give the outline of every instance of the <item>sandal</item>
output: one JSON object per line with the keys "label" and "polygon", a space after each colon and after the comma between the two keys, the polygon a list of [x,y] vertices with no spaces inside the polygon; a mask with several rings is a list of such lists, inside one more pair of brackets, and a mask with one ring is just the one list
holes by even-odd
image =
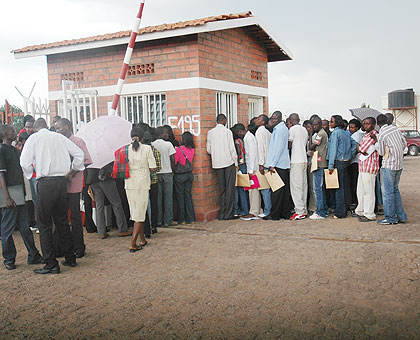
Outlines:
{"label": "sandal", "polygon": [[134,253],[142,249],[142,246],[140,245],[136,245],[136,246],[135,248],[131,247],[129,248],[129,252],[132,253]]}
{"label": "sandal", "polygon": [[147,245],[148,244],[147,240],[144,244],[140,243],[139,245],[141,246],[139,247],[143,247]]}

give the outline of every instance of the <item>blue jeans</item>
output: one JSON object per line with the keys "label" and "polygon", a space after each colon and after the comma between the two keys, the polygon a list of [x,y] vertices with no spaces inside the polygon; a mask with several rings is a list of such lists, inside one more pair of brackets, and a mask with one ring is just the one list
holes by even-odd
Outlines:
{"label": "blue jeans", "polygon": [[38,180],[34,177],[30,179],[29,180],[30,185],[32,200],[35,207],[36,209],[37,193],[37,186]]}
{"label": "blue jeans", "polygon": [[260,191],[261,195],[263,199],[264,205],[264,210],[263,212],[265,216],[269,216],[271,211],[271,189],[265,189]]}
{"label": "blue jeans", "polygon": [[381,186],[384,210],[385,219],[390,222],[407,221],[407,216],[403,209],[401,197],[400,192],[398,187],[402,170],[391,170],[386,168],[382,168],[381,170],[382,188]]}
{"label": "blue jeans", "polygon": [[[271,203],[271,189],[265,189],[260,191],[261,195],[263,199],[264,205],[264,214],[265,216],[269,216],[271,211],[272,204]],[[264,168],[264,170],[268,170],[268,168]]]}
{"label": "blue jeans", "polygon": [[191,192],[194,177],[192,172],[182,174],[174,174],[175,192],[177,200],[178,221],[179,223],[186,222],[188,223],[195,222],[195,214],[194,209]]}
{"label": "blue jeans", "polygon": [[[245,191],[243,187],[235,187],[235,194],[234,211],[234,215],[236,215],[240,214],[244,216],[248,215],[249,211],[249,205],[247,193]],[[246,164],[241,164],[243,165],[239,165],[239,169],[243,174],[247,174],[247,169]]]}
{"label": "blue jeans", "polygon": [[1,233],[2,254],[4,259],[4,264],[14,264],[17,252],[15,246],[13,238],[13,231],[19,230],[28,252],[27,262],[30,263],[37,260],[41,257],[38,250],[35,245],[32,232],[29,227],[28,215],[27,214],[27,209],[25,205],[21,205],[13,208],[2,208]]}
{"label": "blue jeans", "polygon": [[335,195],[336,207],[335,212],[335,216],[339,218],[343,218],[347,216],[347,211],[348,203],[346,197],[346,190],[349,190],[346,188],[347,182],[347,171],[350,161],[335,161],[335,167],[337,168],[339,184],[339,189],[336,190]]}
{"label": "blue jeans", "polygon": [[158,216],[157,221],[158,226],[162,225],[167,226],[171,225],[173,222],[173,173],[167,173],[163,174],[158,174]]}
{"label": "blue jeans", "polygon": [[377,203],[379,206],[383,206],[383,200],[382,196],[381,183],[380,175],[378,172],[378,175],[376,177],[376,193]]}
{"label": "blue jeans", "polygon": [[324,168],[319,168],[311,174],[313,174],[313,186],[315,194],[316,202],[316,214],[317,214],[322,217],[326,217],[328,214],[328,208],[325,195],[324,188]]}

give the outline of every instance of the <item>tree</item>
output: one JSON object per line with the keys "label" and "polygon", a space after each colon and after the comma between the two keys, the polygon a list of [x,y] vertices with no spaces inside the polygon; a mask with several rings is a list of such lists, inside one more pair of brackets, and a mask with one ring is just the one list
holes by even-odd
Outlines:
{"label": "tree", "polygon": [[366,104],[364,101],[361,105],[361,108],[370,108],[370,104]]}
{"label": "tree", "polygon": [[[18,132],[24,127],[23,124],[23,115],[21,115],[19,116],[13,117],[13,125],[15,129],[16,132]],[[23,113],[22,109],[17,106],[9,104],[9,113]],[[6,104],[5,104],[0,107],[0,112],[5,113],[6,111]],[[3,113],[1,116],[2,119],[2,121],[5,116]],[[0,123],[4,123],[3,121]]]}
{"label": "tree", "polygon": [[[13,105],[9,104],[9,111],[12,113],[21,113],[23,112],[22,109],[15,105]],[[5,104],[0,107],[0,112],[6,112],[6,106]]]}

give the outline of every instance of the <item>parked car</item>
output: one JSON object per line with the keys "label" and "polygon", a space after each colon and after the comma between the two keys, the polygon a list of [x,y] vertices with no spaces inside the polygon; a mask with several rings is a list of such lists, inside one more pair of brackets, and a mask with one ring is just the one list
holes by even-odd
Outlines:
{"label": "parked car", "polygon": [[414,130],[404,130],[402,131],[406,139],[407,143],[408,150],[408,154],[412,156],[417,156],[419,152],[420,148],[420,134],[418,131]]}

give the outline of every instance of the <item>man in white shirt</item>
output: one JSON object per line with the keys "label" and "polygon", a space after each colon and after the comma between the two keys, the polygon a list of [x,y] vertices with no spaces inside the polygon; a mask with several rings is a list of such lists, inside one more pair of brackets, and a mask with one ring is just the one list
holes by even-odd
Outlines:
{"label": "man in white shirt", "polygon": [[220,197],[220,210],[218,216],[218,220],[227,220],[234,219],[234,209],[235,190],[236,168],[238,165],[237,155],[234,144],[233,135],[231,131],[225,127],[227,120],[226,116],[220,113],[217,117],[217,123],[216,127],[210,130],[207,135],[207,152],[211,155],[212,167],[215,170],[221,190]]}
{"label": "man in white shirt", "polygon": [[84,170],[84,152],[67,138],[60,134],[49,131],[45,120],[40,117],[34,124],[35,133],[27,140],[21,156],[20,163],[25,176],[31,179],[34,167],[37,175],[38,185],[37,208],[41,247],[44,259],[46,264],[44,268],[35,270],[36,274],[58,274],[60,270],[55,253],[52,230],[53,221],[58,232],[65,258],[62,264],[66,266],[76,267],[76,260],[72,236],[69,226],[67,216],[68,207],[67,198],[67,182],[75,172]]}
{"label": "man in white shirt", "polygon": [[[245,160],[247,167],[247,172],[251,181],[253,175],[255,175],[259,170],[257,142],[255,137],[250,131],[246,131],[244,126],[241,124],[239,124],[240,128],[238,129],[237,134],[241,137],[243,137],[244,142],[245,156]],[[259,190],[257,188],[248,190],[249,194],[250,207],[249,214],[241,218],[244,220],[250,220],[259,219],[258,215],[259,215],[261,204]]]}
{"label": "man in white shirt", "polygon": [[156,130],[157,139],[151,144],[161,153],[161,170],[157,172],[158,180],[158,210],[157,225],[166,227],[178,224],[173,221],[173,168],[175,163],[174,156],[176,152],[172,144],[168,140],[169,136],[167,128],[159,127]]}
{"label": "man in white shirt", "polygon": [[295,214],[289,219],[294,220],[298,220],[306,218],[307,214],[307,192],[308,188],[307,177],[307,160],[306,147],[308,139],[308,132],[303,126],[299,125],[300,119],[298,114],[294,113],[289,116],[291,126],[289,133],[289,149],[291,149],[290,186],[291,194],[295,207]]}
{"label": "man in white shirt", "polygon": [[[255,123],[258,128],[255,135],[257,144],[258,154],[258,160],[259,170],[261,174],[264,174],[264,171],[268,169],[266,162],[268,155],[269,146],[271,138],[271,134],[266,127],[269,120],[268,116],[262,114],[258,116]],[[264,205],[264,212],[258,217],[264,217],[269,216],[271,209],[271,189],[260,190],[261,195],[263,199]]]}

